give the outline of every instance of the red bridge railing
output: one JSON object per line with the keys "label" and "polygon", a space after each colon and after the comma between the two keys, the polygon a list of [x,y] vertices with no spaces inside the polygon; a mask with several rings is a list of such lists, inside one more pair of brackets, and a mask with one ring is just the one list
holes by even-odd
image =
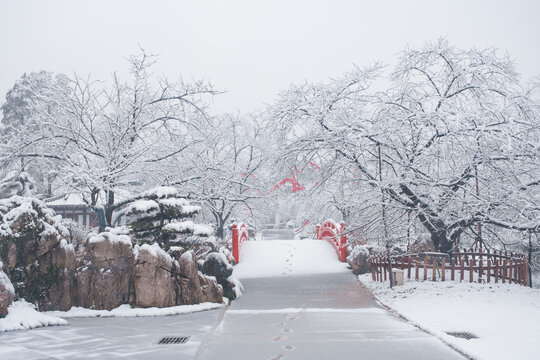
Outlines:
{"label": "red bridge railing", "polygon": [[232,238],[233,252],[233,256],[237,264],[239,263],[240,253],[243,242],[249,240],[247,226],[244,224],[239,224],[241,225],[234,224],[232,228]]}
{"label": "red bridge railing", "polygon": [[333,220],[327,220],[321,225],[316,226],[317,232],[316,237],[320,240],[326,240],[330,242],[336,250],[340,261],[345,262],[346,261],[347,241],[346,230],[346,226],[344,222],[341,222],[338,226]]}

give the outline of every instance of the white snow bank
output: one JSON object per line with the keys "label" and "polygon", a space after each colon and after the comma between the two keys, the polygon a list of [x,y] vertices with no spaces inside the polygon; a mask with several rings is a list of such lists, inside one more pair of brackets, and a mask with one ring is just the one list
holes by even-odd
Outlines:
{"label": "white snow bank", "polygon": [[6,317],[0,320],[0,332],[29,329],[46,326],[67,325],[67,321],[51,314],[41,313],[36,310],[34,305],[23,300],[19,300],[11,304],[8,308],[8,313]]}
{"label": "white snow bank", "polygon": [[209,226],[194,223],[193,221],[184,221],[180,222],[174,222],[167,224],[163,227],[163,230],[166,231],[184,233],[192,233],[195,235],[205,236],[209,236],[213,233],[213,229]]}
{"label": "white snow bank", "polygon": [[44,313],[52,316],[56,316],[64,318],[83,317],[85,318],[90,317],[147,317],[164,316],[184,314],[220,308],[225,305],[223,304],[206,302],[201,304],[189,305],[181,305],[172,307],[160,308],[155,307],[147,308],[132,308],[129,304],[124,304],[112,310],[93,310],[80,307],[73,307],[68,311],[50,311]]}
{"label": "white snow bank", "polygon": [[312,308],[283,308],[281,309],[256,309],[234,310],[228,310],[227,314],[283,314],[306,313],[350,313],[373,314],[387,314],[386,310],[379,308]]}
{"label": "white snow bank", "polygon": [[[426,282],[406,281],[404,285],[390,289],[388,283],[374,282],[371,278],[371,274],[359,275],[360,280],[382,304],[392,309],[414,323],[439,337],[444,341],[459,349],[475,359],[540,359],[540,346],[538,346],[538,333],[540,329],[540,289],[533,289],[517,285],[501,284],[483,284],[463,282]],[[448,335],[446,332],[468,332],[478,337],[478,339],[465,340]]]}
{"label": "white snow bank", "polygon": [[241,251],[239,264],[235,266],[234,275],[240,279],[249,278],[265,277],[288,276],[312,274],[344,272],[348,271],[347,264],[339,261],[336,251],[328,241],[320,240],[270,240],[268,241],[248,241],[243,243]]}

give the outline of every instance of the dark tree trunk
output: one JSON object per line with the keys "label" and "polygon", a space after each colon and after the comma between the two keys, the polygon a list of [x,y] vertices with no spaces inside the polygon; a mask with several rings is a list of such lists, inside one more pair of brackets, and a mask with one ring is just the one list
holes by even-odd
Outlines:
{"label": "dark tree trunk", "polygon": [[107,204],[105,208],[105,214],[106,222],[107,226],[112,226],[112,217],[114,209],[113,207],[115,200],[115,195],[114,191],[110,190],[108,191],[107,192]]}
{"label": "dark tree trunk", "polygon": [[223,239],[224,237],[224,225],[226,225],[222,222],[220,222],[216,229],[216,237]]}

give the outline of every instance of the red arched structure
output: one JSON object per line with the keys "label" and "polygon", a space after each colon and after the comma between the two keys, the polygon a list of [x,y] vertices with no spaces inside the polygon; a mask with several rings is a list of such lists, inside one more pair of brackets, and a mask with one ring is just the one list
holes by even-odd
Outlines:
{"label": "red arched structure", "polygon": [[238,224],[233,224],[232,231],[233,256],[237,264],[239,263],[240,252],[243,242],[249,240],[248,235],[248,230],[245,224],[236,225]]}
{"label": "red arched structure", "polygon": [[346,261],[347,241],[346,230],[346,226],[344,222],[341,222],[339,226],[333,220],[327,220],[321,225],[316,225],[317,232],[316,237],[320,240],[326,240],[330,242],[336,250],[340,261],[345,262]]}

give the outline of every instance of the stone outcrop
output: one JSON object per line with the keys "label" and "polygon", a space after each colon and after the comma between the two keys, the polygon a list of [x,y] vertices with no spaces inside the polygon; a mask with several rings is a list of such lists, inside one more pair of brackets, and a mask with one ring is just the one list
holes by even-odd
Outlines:
{"label": "stone outcrop", "polygon": [[90,237],[85,243],[84,247],[79,250],[78,266],[75,275],[75,290],[73,294],[73,304],[88,308],[105,309],[109,310],[123,304],[130,302],[131,286],[131,281],[133,273],[134,258],[131,240],[127,234],[117,233],[109,231]]}
{"label": "stone outcrop", "polygon": [[[37,304],[40,310],[67,310],[74,306],[109,310],[126,303],[143,307],[162,307],[203,302],[223,302],[223,290],[216,279],[199,273],[195,254],[191,251],[183,252],[177,251],[173,258],[156,244],[134,247],[126,229],[120,228],[110,229],[98,234],[93,234],[77,247],[67,242],[68,232],[62,225],[60,218],[38,200],[16,197],[0,201],[0,219],[5,221],[0,228],[0,261],[3,261],[4,270],[14,283],[17,294],[28,301]],[[5,291],[0,282],[0,310],[13,300],[12,292]],[[11,219],[8,224],[4,219]]]}
{"label": "stone outcrop", "polygon": [[366,273],[370,271],[370,262],[369,260],[371,255],[368,247],[364,245],[356,245],[352,250],[347,258],[347,262],[352,268],[354,274],[357,275]]}
{"label": "stone outcrop", "polygon": [[167,254],[156,244],[151,246],[144,245],[139,249],[133,275],[134,280],[135,300],[135,306],[148,307],[152,306],[161,307],[167,307],[177,305],[177,293],[178,291],[171,257]]}
{"label": "stone outcrop", "polygon": [[0,260],[0,317],[6,316],[8,306],[12,303],[15,294],[14,289],[8,277],[3,271],[3,264]]}

